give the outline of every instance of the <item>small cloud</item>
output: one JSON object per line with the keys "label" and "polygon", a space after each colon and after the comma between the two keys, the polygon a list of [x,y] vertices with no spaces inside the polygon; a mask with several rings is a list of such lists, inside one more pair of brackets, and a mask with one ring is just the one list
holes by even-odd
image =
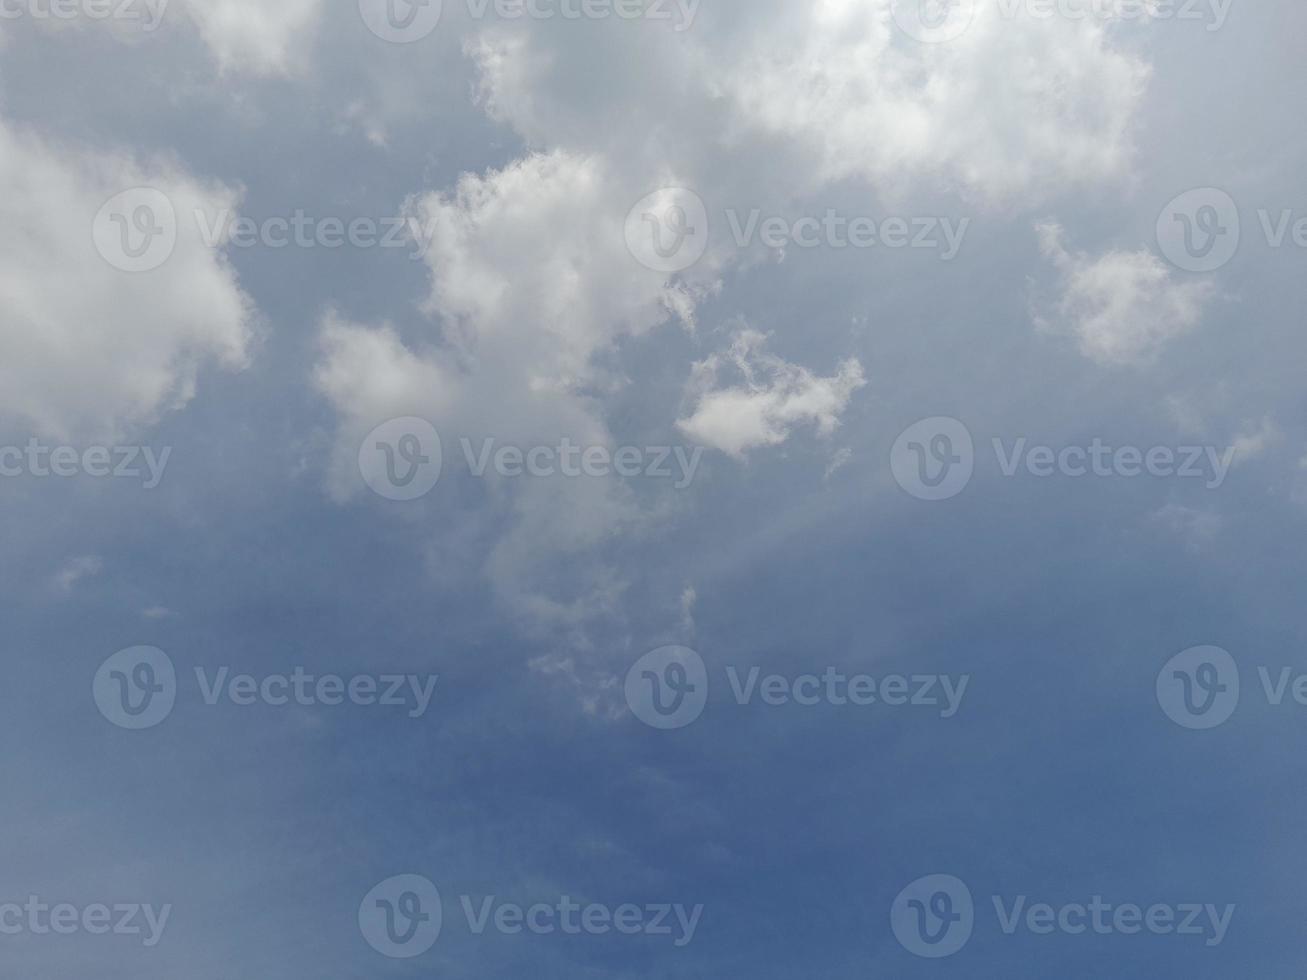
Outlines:
{"label": "small cloud", "polygon": [[681,608],[682,626],[689,635],[693,635],[696,628],[694,616],[694,611],[697,601],[697,591],[693,586],[687,585],[682,593],[680,603]]}
{"label": "small cloud", "polygon": [[87,577],[99,574],[103,568],[103,560],[98,556],[91,555],[73,558],[64,565],[55,575],[55,584],[58,590],[66,594],[71,593],[79,581]]}
{"label": "small cloud", "polygon": [[1069,252],[1063,243],[1064,229],[1054,221],[1036,225],[1042,252],[1061,273],[1060,294],[1048,312],[1031,314],[1039,329],[1073,334],[1085,356],[1101,364],[1143,366],[1153,361],[1168,342],[1190,331],[1199,321],[1216,288],[1208,282],[1178,282],[1173,271],[1160,258],[1146,250],[1128,252],[1112,250],[1096,258],[1082,252]]}
{"label": "small cloud", "polygon": [[[798,425],[815,425],[823,438],[835,432],[854,392],[866,384],[861,364],[855,359],[845,360],[831,377],[822,377],[766,351],[767,337],[756,330],[744,329],[736,334],[728,351],[712,355],[694,366],[690,384],[694,406],[691,415],[678,421],[676,426],[688,436],[702,444],[742,459],[750,449],[782,445]],[[736,383],[725,387],[720,380],[722,373],[733,373]]]}
{"label": "small cloud", "polygon": [[176,613],[162,606],[152,606],[142,611],[141,615],[145,618],[151,620],[159,620],[176,617]]}
{"label": "small cloud", "polygon": [[825,471],[823,480],[828,481],[838,471],[848,464],[852,460],[853,454],[852,449],[845,447],[838,450],[832,457]]}

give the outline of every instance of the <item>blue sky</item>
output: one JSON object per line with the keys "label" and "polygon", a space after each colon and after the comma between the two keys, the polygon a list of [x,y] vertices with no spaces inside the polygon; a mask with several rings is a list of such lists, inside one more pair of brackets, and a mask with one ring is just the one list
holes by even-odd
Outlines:
{"label": "blue sky", "polygon": [[[33,980],[266,977],[1160,977],[1297,976],[1307,856],[1292,828],[1303,782],[1293,746],[1306,707],[1300,607],[1307,459],[1300,377],[1307,235],[1300,51],[1307,13],[1289,1],[1160,7],[1144,22],[1088,3],[958,2],[925,35],[907,0],[712,0],[628,19],[562,16],[575,4],[543,1],[519,19],[462,2],[395,8],[389,41],[383,2],[170,0],[156,26],[81,0],[59,21],[37,0],[9,0],[0,36],[0,518],[4,643],[0,964]],[[169,909],[159,935],[87,926],[97,906]],[[637,916],[632,932],[562,928],[564,902]],[[396,247],[321,239],[361,219],[407,231]],[[829,214],[874,229],[876,244],[857,248],[820,227]],[[276,222],[299,214],[316,244],[277,246]],[[1194,931],[1132,929],[1129,908],[1178,925],[1195,905]],[[952,714],[912,696],[967,679]],[[27,903],[68,907],[68,935],[47,931]],[[969,936],[934,913],[963,905],[962,885],[975,911]],[[1096,896],[1125,916],[1077,931]],[[417,938],[386,944],[385,902]],[[323,698],[319,677],[377,684]],[[739,235],[753,216],[787,242]],[[490,895],[501,925],[468,920]],[[278,698],[298,672],[314,695]],[[569,474],[564,439],[592,462]],[[395,676],[402,704],[374,703]],[[894,218],[921,239],[895,247]],[[97,475],[104,458],[141,474]],[[137,668],[169,662],[175,683]],[[679,688],[694,717],[667,709]],[[514,930],[518,907],[542,926]]]}

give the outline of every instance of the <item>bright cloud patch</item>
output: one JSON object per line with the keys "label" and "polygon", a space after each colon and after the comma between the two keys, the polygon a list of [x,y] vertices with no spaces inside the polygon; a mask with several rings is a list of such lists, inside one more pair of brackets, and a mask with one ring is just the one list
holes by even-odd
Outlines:
{"label": "bright cloud patch", "polygon": [[261,74],[282,74],[294,69],[304,41],[315,27],[322,7],[322,0],[185,0],[187,12],[196,23],[223,70],[241,70]]}
{"label": "bright cloud patch", "polygon": [[[462,439],[474,445],[553,446],[565,437],[575,445],[612,447],[613,439],[603,416],[602,396],[625,382],[596,363],[619,337],[638,335],[692,313],[696,294],[713,287],[709,271],[677,284],[642,266],[625,250],[624,223],[632,192],[607,174],[601,160],[564,153],[533,155],[502,171],[463,178],[453,195],[432,194],[412,202],[413,217],[433,234],[427,256],[433,285],[426,309],[441,326],[423,347],[406,347],[392,330],[326,319],[317,382],[342,419],[332,486],[340,493],[359,487],[355,460],[360,438],[380,422],[408,415],[424,416],[440,430],[452,474],[462,465]],[[490,473],[482,484],[484,507],[502,508],[489,540],[476,547],[489,577],[503,595],[541,618],[570,623],[592,613],[621,585],[613,571],[581,562],[571,562],[572,580],[560,580],[557,557],[599,549],[615,529],[640,520],[629,488],[615,480],[503,480]]]}
{"label": "bright cloud patch", "polygon": [[1210,283],[1177,281],[1171,268],[1148,250],[1134,252],[1110,251],[1098,257],[1068,251],[1064,245],[1062,227],[1052,223],[1037,225],[1042,251],[1061,273],[1060,295],[1049,311],[1038,313],[1036,323],[1045,329],[1072,333],[1086,356],[1102,364],[1139,365],[1152,362],[1167,342],[1190,331],[1199,321],[1215,289]]}
{"label": "bright cloud patch", "polygon": [[992,200],[1045,192],[1064,182],[1094,180],[1121,173],[1130,156],[1130,123],[1149,76],[1146,64],[1112,48],[1108,27],[1058,18],[1002,17],[998,3],[979,3],[974,21],[963,35],[944,44],[907,43],[889,15],[890,0],[854,3],[843,0],[817,0],[802,17],[777,18],[783,31],[766,35],[756,52],[727,73],[721,83],[747,117],[771,132],[798,140],[818,154],[820,173],[827,181],[855,176],[903,185],[914,174],[927,175]]}
{"label": "bright cloud patch", "polygon": [[[696,363],[691,383],[694,404],[690,415],[676,423],[690,438],[740,459],[753,448],[781,445],[797,426],[813,425],[823,437],[834,433],[854,391],[866,385],[861,365],[853,358],[842,363],[833,377],[819,377],[766,351],[766,338],[757,331],[745,330],[737,334],[729,350]],[[722,375],[734,375],[737,383],[726,385],[722,383]]]}
{"label": "bright cloud patch", "polygon": [[176,247],[165,263],[153,271],[131,273],[112,266],[98,251],[92,237],[93,222],[106,201],[126,189],[146,185],[164,192],[180,215],[235,207],[237,195],[222,186],[202,184],[169,162],[143,166],[128,157],[58,148],[29,133],[13,131],[0,121],[0,182],[9,190],[0,201],[0,418],[58,437],[108,437],[187,402],[193,396],[198,368],[208,360],[233,369],[245,363],[250,334],[251,307],[221,253],[202,243],[194,222],[180,221]]}

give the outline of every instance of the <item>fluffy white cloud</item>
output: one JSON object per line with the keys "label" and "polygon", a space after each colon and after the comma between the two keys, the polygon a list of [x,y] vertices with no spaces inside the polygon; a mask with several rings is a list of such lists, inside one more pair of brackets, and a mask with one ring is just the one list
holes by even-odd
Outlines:
{"label": "fluffy white cloud", "polygon": [[593,66],[570,50],[561,32],[497,25],[467,45],[480,67],[487,108],[537,145],[568,146],[622,155],[655,149],[710,185],[721,157],[755,150],[749,170],[768,172],[798,193],[851,177],[867,180],[883,195],[896,197],[927,180],[991,203],[1024,206],[1067,185],[1117,179],[1126,172],[1132,152],[1132,124],[1150,75],[1147,63],[1118,45],[1111,23],[1002,15],[998,3],[979,3],[971,28],[949,43],[923,44],[903,34],[891,17],[891,0],[817,0],[806,4],[748,3],[726,30],[704,25],[712,12],[702,11],[698,28],[679,35],[650,25],[605,36],[604,85],[585,92],[579,72]]}
{"label": "fluffy white cloud", "polygon": [[1037,225],[1042,252],[1060,272],[1060,294],[1049,310],[1034,314],[1040,328],[1075,335],[1084,354],[1099,363],[1115,365],[1144,365],[1155,359],[1167,342],[1190,331],[1199,321],[1216,288],[1207,282],[1178,280],[1172,269],[1150,251],[1110,251],[1098,257],[1070,252],[1064,245],[1062,228],[1053,222]]}
{"label": "fluffy white cloud", "polygon": [[[338,495],[359,489],[355,460],[360,438],[379,422],[415,414],[433,421],[455,455],[461,438],[527,447],[557,445],[563,437],[580,446],[612,446],[613,439],[602,413],[602,396],[625,382],[599,363],[619,338],[640,335],[659,325],[678,322],[700,292],[715,288],[709,260],[702,271],[675,282],[640,265],[625,249],[624,224],[632,192],[595,158],[559,152],[533,155],[499,172],[464,177],[452,194],[433,194],[411,201],[412,215],[434,231],[427,254],[432,286],[425,310],[434,320],[430,337],[420,347],[406,347],[394,330],[347,323],[329,316],[323,326],[323,356],[316,373],[317,384],[341,419],[333,486]],[[490,540],[480,544],[484,568],[501,594],[541,619],[577,622],[602,607],[621,582],[610,570],[577,562],[570,568],[583,579],[560,587],[556,558],[599,548],[615,529],[642,522],[630,489],[615,481],[496,480],[492,473],[486,484],[494,498],[484,505],[502,508]]]}
{"label": "fluffy white cloud", "polygon": [[[740,459],[751,449],[782,444],[799,425],[814,425],[822,437],[834,433],[854,391],[866,385],[861,366],[855,359],[845,360],[831,377],[821,377],[766,351],[766,337],[755,330],[742,330],[735,336],[729,349],[695,364],[691,385],[693,407],[689,416],[676,423],[690,438]],[[723,386],[722,374],[734,374],[737,383]]]}
{"label": "fluffy white cloud", "polygon": [[[252,308],[220,251],[204,245],[191,214],[201,208],[210,212],[236,206],[236,193],[220,185],[201,183],[172,161],[139,162],[127,156],[54,145],[29,132],[15,130],[0,120],[0,182],[8,189],[0,203],[0,417],[8,424],[34,427],[40,433],[57,437],[111,438],[133,424],[146,423],[193,397],[198,368],[208,360],[233,369],[246,363]],[[177,246],[169,259],[154,271],[131,273],[113,267],[97,250],[91,229],[101,206],[122,190],[149,185],[167,195],[179,216]]]}
{"label": "fluffy white cloud", "polygon": [[891,0],[820,0],[803,6],[802,16],[778,18],[777,29],[765,33],[753,51],[727,72],[721,83],[750,120],[777,136],[812,147],[822,180],[861,177],[878,184],[905,185],[920,175],[997,202],[1019,197],[1022,204],[1069,181],[1101,180],[1122,173],[1130,156],[1130,124],[1150,73],[1143,61],[1115,49],[1107,27],[1059,18],[1003,17],[998,3],[978,3],[974,21],[960,37],[946,43],[924,44],[905,38],[890,15]]}
{"label": "fluffy white cloud", "polygon": [[315,30],[323,5],[322,0],[183,0],[187,14],[196,24],[223,71],[247,71],[257,74],[283,74],[294,70],[303,56],[305,43]]}

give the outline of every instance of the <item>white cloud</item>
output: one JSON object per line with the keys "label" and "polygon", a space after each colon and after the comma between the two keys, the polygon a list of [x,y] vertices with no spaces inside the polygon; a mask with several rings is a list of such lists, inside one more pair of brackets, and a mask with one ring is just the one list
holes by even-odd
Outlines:
{"label": "white cloud", "polygon": [[1075,335],[1084,354],[1098,363],[1114,365],[1144,365],[1155,359],[1168,342],[1188,332],[1198,323],[1215,290],[1209,282],[1179,281],[1171,268],[1148,250],[1128,252],[1114,250],[1097,257],[1068,251],[1063,243],[1063,229],[1053,222],[1036,225],[1043,254],[1051,260],[1061,275],[1060,294],[1049,310],[1037,312],[1034,319],[1041,328]]}
{"label": "white cloud", "polygon": [[307,41],[314,33],[324,0],[184,0],[186,12],[196,24],[223,71],[246,71],[257,74],[286,74],[298,68]]}
{"label": "white cloud", "polygon": [[[127,156],[54,145],[29,132],[15,130],[0,120],[0,183],[8,189],[0,203],[0,418],[52,436],[111,438],[128,427],[153,421],[161,412],[182,406],[194,395],[198,368],[209,361],[234,369],[245,364],[250,337],[251,308],[224,256],[201,242],[195,223],[184,219],[199,207],[210,211],[236,206],[236,194],[227,188],[198,181],[174,162],[158,160],[143,164]],[[107,199],[137,185],[158,188],[170,198],[180,219],[177,247],[164,266],[149,272],[127,273],[111,266],[97,251],[92,236],[93,221]]]}
{"label": "white cloud", "polygon": [[[563,436],[582,446],[611,446],[613,440],[602,414],[601,397],[625,382],[602,367],[598,356],[622,338],[678,321],[678,312],[693,308],[693,295],[713,287],[710,262],[687,282],[672,283],[637,263],[624,248],[624,222],[632,195],[597,159],[564,153],[536,154],[502,171],[463,178],[453,195],[432,194],[411,202],[411,211],[435,232],[427,256],[433,285],[425,309],[439,325],[422,346],[406,346],[392,329],[346,323],[331,315],[323,323],[323,353],[315,380],[341,417],[332,486],[339,496],[359,489],[354,460],[360,438],[383,420],[414,414],[431,420],[455,455],[460,438],[521,446],[556,445]],[[479,544],[483,567],[501,593],[538,617],[572,623],[602,609],[622,583],[609,569],[592,565],[566,595],[557,570],[558,555],[580,555],[601,547],[618,527],[630,528],[644,520],[627,487],[612,481],[497,481],[486,480],[492,498],[483,506],[500,508],[492,540]]]}
{"label": "white cloud", "polygon": [[537,145],[607,151],[618,157],[653,148],[714,184],[714,151],[728,156],[755,148],[750,170],[772,171],[798,193],[851,177],[867,180],[881,195],[896,196],[927,180],[987,201],[1025,206],[1068,185],[1118,180],[1127,172],[1133,148],[1133,123],[1151,72],[1146,62],[1116,45],[1110,25],[1057,18],[1002,17],[997,3],[979,3],[975,21],[962,36],[946,44],[922,44],[905,37],[891,18],[891,0],[817,0],[805,4],[754,2],[709,27],[705,9],[698,29],[679,35],[654,29],[606,34],[605,86],[583,90],[576,57],[569,57],[563,33],[500,25],[486,30],[467,47],[480,67],[486,107]]}
{"label": "white cloud", "polygon": [[[745,329],[736,334],[728,351],[713,355],[695,365],[690,387],[693,406],[690,415],[676,424],[688,437],[740,459],[751,449],[781,445],[799,425],[815,425],[820,436],[832,435],[855,390],[866,385],[861,366],[854,358],[843,362],[832,377],[821,377],[766,351],[767,338],[757,331]],[[737,378],[737,383],[723,387],[720,376],[729,372]]]}

